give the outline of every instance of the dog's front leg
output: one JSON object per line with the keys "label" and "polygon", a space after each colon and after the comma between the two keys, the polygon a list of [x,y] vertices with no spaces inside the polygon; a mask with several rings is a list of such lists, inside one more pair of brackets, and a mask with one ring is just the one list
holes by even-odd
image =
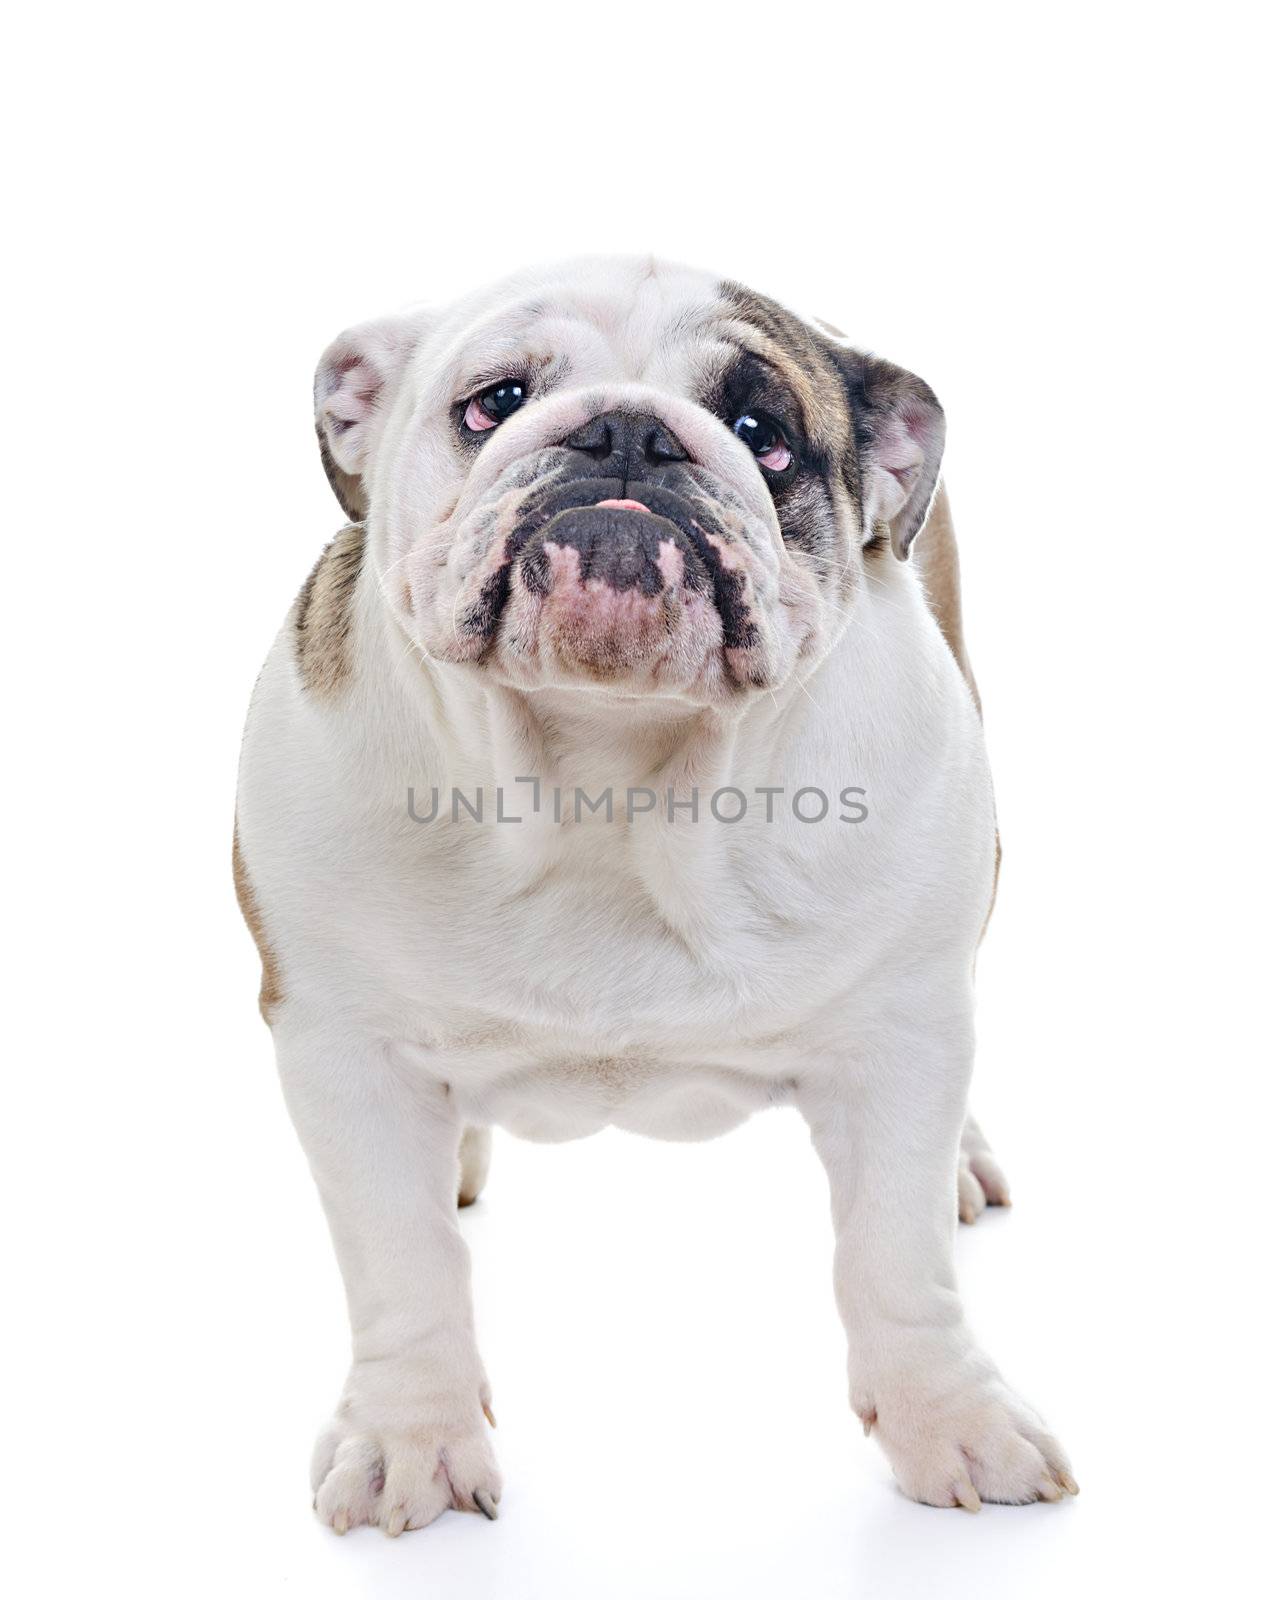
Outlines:
{"label": "dog's front leg", "polygon": [[316,1510],[339,1533],[359,1523],[375,1523],[390,1535],[427,1524],[449,1506],[495,1515],[502,1484],[487,1438],[488,1386],[475,1345],[468,1252],[457,1227],[458,1151],[462,1128],[447,1090],[397,1062],[386,1044],[371,1044],[348,1028],[325,1026],[301,1030],[282,1023],[275,1032],[283,1089],[326,1210],[346,1289],[352,1332],[352,1364],[336,1414],[316,1445],[312,1471]]}
{"label": "dog's front leg", "polygon": [[956,1215],[956,1169],[971,1057],[971,1022],[964,1006],[953,1006],[912,1023],[910,1015],[878,1021],[865,1042],[830,1067],[806,1074],[798,1099],[829,1177],[836,1235],[835,1288],[849,1343],[850,1400],[868,1432],[877,1435],[906,1494],[930,1505],[978,1508],[981,1500],[1021,1503],[1077,1492],[1066,1457],[1039,1417],[1007,1387],[966,1326],[951,1257]]}

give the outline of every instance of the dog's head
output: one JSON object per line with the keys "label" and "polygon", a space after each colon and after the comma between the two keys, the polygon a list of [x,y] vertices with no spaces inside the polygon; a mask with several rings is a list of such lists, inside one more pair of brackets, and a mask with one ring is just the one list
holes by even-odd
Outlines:
{"label": "dog's head", "polygon": [[844,625],[864,559],[906,558],[935,491],[943,434],[942,409],[923,381],[734,284],[654,261],[601,260],[522,275],[443,312],[421,310],[350,329],[325,352],[315,380],[318,430],[327,472],[346,512],[367,524],[382,593],[410,637],[434,660],[474,663],[513,686],[600,685],[623,695],[666,693],[713,706],[779,683],[830,648]]}

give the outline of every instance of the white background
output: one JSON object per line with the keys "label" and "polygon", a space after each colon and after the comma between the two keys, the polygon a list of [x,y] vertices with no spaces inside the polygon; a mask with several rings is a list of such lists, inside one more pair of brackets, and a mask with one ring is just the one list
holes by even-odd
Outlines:
{"label": "white background", "polygon": [[[7,1253],[17,1277],[5,1321],[3,1560],[13,1595],[550,1597],[1005,1596],[1244,1593],[1264,1474],[1260,1316],[1262,1093],[1261,661],[1264,527],[1258,52],[1245,6],[524,6],[507,13],[463,5],[50,6],[11,28],[3,105],[11,187],[3,393],[7,483],[8,907]],[[499,1139],[487,1195],[465,1218],[507,1486],[499,1523],[454,1515],[394,1543],[369,1530],[338,1540],[311,1517],[305,1474],[311,1436],[337,1395],[347,1353],[341,1295],[318,1204],[281,1105],[228,870],[236,744],[254,674],[298,584],[341,519],[319,469],[308,407],[316,355],[347,322],[573,251],[632,249],[708,264],[829,319],[932,381],[951,420],[947,468],[963,550],[969,642],[984,698],[1007,857],[999,906],[981,961],[977,1109],[1012,1179],[1016,1206],[960,1233],[968,1305],[1005,1371],[1058,1427],[1084,1488],[1078,1502],[969,1516],[908,1505],[847,1409],[824,1182],[794,1116],[778,1112],[713,1145],[673,1149],[614,1135],[551,1150]]]}

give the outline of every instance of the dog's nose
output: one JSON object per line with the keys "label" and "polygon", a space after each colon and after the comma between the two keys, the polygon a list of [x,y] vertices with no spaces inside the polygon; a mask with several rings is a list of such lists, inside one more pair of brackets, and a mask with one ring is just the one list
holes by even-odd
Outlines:
{"label": "dog's nose", "polygon": [[676,436],[660,419],[649,413],[613,410],[596,417],[579,428],[564,441],[568,447],[589,455],[602,467],[604,476],[637,477],[642,471],[671,462],[689,461],[688,453]]}

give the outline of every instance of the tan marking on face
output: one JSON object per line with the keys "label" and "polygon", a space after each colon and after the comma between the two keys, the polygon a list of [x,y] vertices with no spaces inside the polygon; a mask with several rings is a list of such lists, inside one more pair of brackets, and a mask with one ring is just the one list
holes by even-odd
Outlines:
{"label": "tan marking on face", "polygon": [[742,325],[755,336],[749,347],[776,369],[785,384],[795,395],[812,440],[821,446],[851,439],[852,422],[839,381],[816,340],[821,338],[804,321],[767,297],[738,285],[726,284],[726,302]]}
{"label": "tan marking on face", "polygon": [[232,856],[234,886],[239,907],[257,948],[261,960],[262,970],[259,1006],[265,1021],[271,1024],[273,1014],[283,997],[278,964],[266,937],[256,896],[243,859],[237,830],[235,825]]}
{"label": "tan marking on face", "polygon": [[364,555],[364,527],[359,524],[349,524],[331,541],[318,561],[295,602],[291,616],[292,637],[296,663],[305,688],[314,695],[326,698],[336,693],[351,672],[352,652],[351,637],[353,601]]}

